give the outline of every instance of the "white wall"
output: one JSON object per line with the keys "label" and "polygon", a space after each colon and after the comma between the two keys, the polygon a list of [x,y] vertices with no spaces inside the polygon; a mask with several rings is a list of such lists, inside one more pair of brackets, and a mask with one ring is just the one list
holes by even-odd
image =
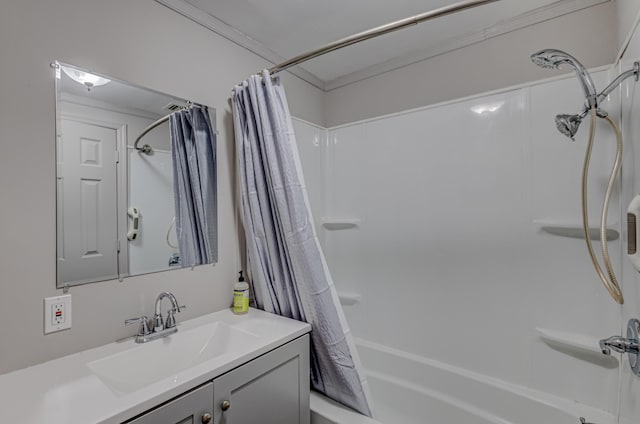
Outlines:
{"label": "white wall", "polygon": [[[267,65],[263,60],[151,0],[130,1],[66,0],[51,2],[24,0],[3,3],[0,15],[0,55],[3,63],[0,84],[0,135],[3,150],[0,156],[0,236],[0,298],[4,302],[0,311],[0,373],[27,366],[134,334],[137,329],[123,326],[124,318],[151,313],[156,295],[163,290],[171,290],[188,308],[178,319],[183,320],[225,308],[230,304],[232,287],[238,266],[237,239],[233,202],[232,131],[228,99],[232,86]],[[43,298],[61,293],[55,289],[55,250],[54,75],[48,64],[56,59],[217,108],[219,136],[219,261],[217,265],[128,278],[123,283],[112,281],[72,288],[73,302],[73,329],[59,333],[43,336]],[[284,74],[290,105],[296,116],[324,125],[323,94],[309,85]]]}
{"label": "white wall", "polygon": [[516,31],[464,48],[328,92],[326,98],[327,123],[329,127],[454,99],[548,77],[550,73],[533,65],[529,59],[530,54],[541,49],[553,47],[568,51],[579,59],[587,68],[613,63],[617,54],[616,11],[615,2],[609,2]]}
{"label": "white wall", "polygon": [[617,24],[618,30],[617,37],[618,49],[622,48],[632,33],[639,13],[640,13],[640,3],[636,0],[616,0],[617,5]]}

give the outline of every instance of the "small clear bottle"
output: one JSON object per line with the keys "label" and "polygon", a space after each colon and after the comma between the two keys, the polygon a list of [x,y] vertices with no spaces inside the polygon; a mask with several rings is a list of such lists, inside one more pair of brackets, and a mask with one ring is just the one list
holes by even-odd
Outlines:
{"label": "small clear bottle", "polygon": [[240,270],[240,275],[238,281],[234,286],[234,291],[233,312],[239,315],[248,313],[250,296],[249,293],[249,284],[245,280],[243,276],[243,272]]}

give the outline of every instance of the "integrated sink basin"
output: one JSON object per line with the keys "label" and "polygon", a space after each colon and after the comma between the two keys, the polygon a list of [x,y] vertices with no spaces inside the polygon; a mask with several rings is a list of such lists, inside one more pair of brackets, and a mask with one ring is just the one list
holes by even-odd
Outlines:
{"label": "integrated sink basin", "polygon": [[133,392],[157,381],[174,376],[181,371],[205,362],[221,357],[237,355],[254,343],[259,336],[222,322],[212,322],[205,325],[185,330],[179,328],[178,332],[170,336],[143,344],[137,344],[131,343],[131,348],[104,358],[87,363],[88,368],[105,384],[118,394],[125,394]]}
{"label": "integrated sink basin", "polygon": [[221,376],[310,332],[310,325],[251,308],[248,314],[236,315],[227,309],[180,322],[177,333],[144,344],[135,343],[134,337],[79,352],[44,363],[0,375],[0,399],[4,400],[0,409],[0,423],[47,424],[119,424]]}

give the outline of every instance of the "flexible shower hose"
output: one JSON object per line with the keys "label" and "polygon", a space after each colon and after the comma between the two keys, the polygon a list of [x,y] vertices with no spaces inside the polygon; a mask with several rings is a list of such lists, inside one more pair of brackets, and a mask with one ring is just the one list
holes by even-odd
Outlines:
{"label": "flexible shower hose", "polygon": [[597,273],[603,284],[613,299],[620,304],[624,304],[624,298],[621,289],[614,272],[608,250],[607,233],[606,227],[609,204],[616,178],[620,169],[622,157],[622,136],[620,131],[612,120],[607,116],[603,118],[608,122],[615,132],[617,145],[616,157],[612,171],[610,175],[608,184],[603,203],[600,226],[600,237],[602,254],[608,276],[603,271],[599,261],[594,252],[591,240],[589,228],[587,190],[587,180],[590,161],[595,135],[597,112],[595,108],[592,108],[590,118],[589,139],[586,151],[582,175],[582,208],[583,228],[586,242],[591,259]]}

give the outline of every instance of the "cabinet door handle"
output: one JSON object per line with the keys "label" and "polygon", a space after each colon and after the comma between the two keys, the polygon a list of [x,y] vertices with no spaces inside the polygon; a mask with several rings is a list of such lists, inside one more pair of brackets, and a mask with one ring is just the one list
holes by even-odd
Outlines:
{"label": "cabinet door handle", "polygon": [[206,424],[210,423],[212,419],[212,415],[209,413],[205,413],[201,418],[201,422],[204,424]]}
{"label": "cabinet door handle", "polygon": [[230,401],[226,400],[225,400],[221,403],[221,407],[222,411],[227,411],[231,406]]}

